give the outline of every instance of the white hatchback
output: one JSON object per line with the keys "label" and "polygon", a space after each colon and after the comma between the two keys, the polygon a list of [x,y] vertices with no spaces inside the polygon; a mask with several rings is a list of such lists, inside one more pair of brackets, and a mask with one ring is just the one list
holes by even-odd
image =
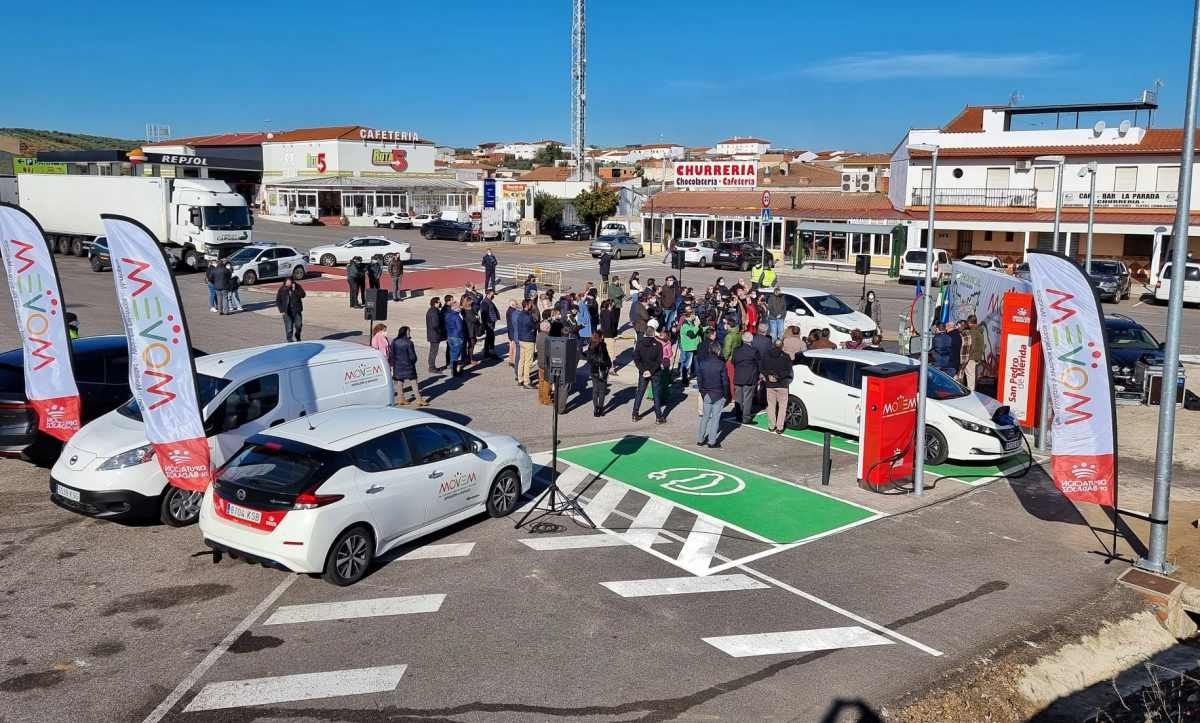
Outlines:
{"label": "white hatchback", "polygon": [[819,290],[804,288],[785,287],[781,289],[785,297],[786,307],[785,326],[799,326],[802,335],[807,336],[811,330],[828,328],[830,332],[830,341],[839,344],[850,340],[852,331],[857,329],[865,334],[876,331],[877,327],[872,318],[851,308],[834,295]]}
{"label": "white hatchback", "polygon": [[[962,461],[995,461],[1020,453],[1023,443],[1022,434],[995,399],[970,391],[942,372],[931,368],[928,377],[927,397],[926,464],[941,464],[950,459]],[[813,426],[857,436],[862,407],[861,379],[863,367],[892,362],[912,366],[918,365],[916,361],[901,355],[874,351],[821,349],[805,352],[803,361],[794,365],[794,377],[789,389],[789,399],[785,426],[798,430]]]}
{"label": "white hatchback", "polygon": [[374,558],[400,545],[485,512],[496,518],[510,514],[532,483],[532,462],[524,447],[510,436],[480,432],[427,413],[387,407],[355,407],[324,412],[269,429],[254,437],[219,471],[200,508],[200,526],[206,545],[221,554],[297,573],[318,573],[335,585],[349,585],[364,577]]}
{"label": "white hatchback", "polygon": [[713,262],[713,256],[719,244],[714,240],[706,239],[684,239],[676,241],[676,249],[684,251],[684,260],[686,264],[704,267],[711,266]]}
{"label": "white hatchback", "polygon": [[408,242],[395,240],[380,236],[367,236],[365,237],[353,237],[339,244],[321,245],[308,250],[308,259],[310,264],[332,267],[349,263],[353,257],[358,256],[364,261],[369,261],[375,256],[381,256],[388,263],[393,256],[398,256],[401,261],[407,262],[411,260],[411,246]]}
{"label": "white hatchback", "polygon": [[289,219],[290,224],[295,225],[313,225],[319,222],[316,214],[310,210],[305,208],[298,208],[291,213]]}

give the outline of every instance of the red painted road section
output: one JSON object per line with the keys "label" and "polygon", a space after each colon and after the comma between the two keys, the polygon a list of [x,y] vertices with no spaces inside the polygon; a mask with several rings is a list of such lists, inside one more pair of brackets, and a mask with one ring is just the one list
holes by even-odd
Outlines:
{"label": "red painted road section", "polygon": [[[470,282],[481,288],[484,281],[484,274],[479,270],[454,268],[450,269],[415,270],[404,272],[402,289],[407,291],[420,290],[461,288]],[[321,273],[322,277],[309,278],[301,282],[307,291],[336,292],[348,293],[344,268],[334,268],[319,266],[309,266],[310,273]],[[280,287],[280,283],[258,284],[255,289],[263,291],[273,291]],[[391,276],[385,272],[381,279],[381,287],[391,290]]]}

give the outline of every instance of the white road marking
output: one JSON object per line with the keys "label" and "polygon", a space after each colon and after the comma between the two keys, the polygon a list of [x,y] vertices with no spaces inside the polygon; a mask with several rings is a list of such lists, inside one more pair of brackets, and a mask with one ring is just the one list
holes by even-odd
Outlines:
{"label": "white road marking", "polygon": [[206,685],[183,711],[190,712],[319,699],[342,696],[392,691],[399,684],[407,665],[386,666],[270,677],[213,683]]}
{"label": "white road marking", "polygon": [[158,723],[247,629],[264,614],[295,581],[300,576],[287,574],[282,582],[270,593],[214,648],[206,656],[148,716],[143,723]]}
{"label": "white road marking", "polygon": [[433,612],[439,610],[445,599],[445,594],[419,595],[284,606],[278,609],[265,621],[264,625],[274,625],[374,617]]}
{"label": "white road marking", "polygon": [[704,574],[708,572],[718,544],[724,529],[723,525],[713,518],[703,515],[697,515],[691,530],[687,537],[679,554],[678,559],[680,566],[695,574]]}
{"label": "white road marking", "polygon": [[619,537],[603,534],[582,534],[565,536],[520,538],[520,542],[535,550],[548,551],[624,546],[629,543]]}
{"label": "white road marking", "polygon": [[452,543],[425,545],[409,551],[398,557],[397,560],[404,560],[437,559],[441,558],[462,557],[470,555],[476,543],[469,543]]}
{"label": "white road marking", "polygon": [[657,540],[662,528],[675,505],[658,496],[648,496],[648,500],[624,534],[625,539],[634,546],[649,546]]}
{"label": "white road marking", "polygon": [[581,468],[572,465],[558,475],[557,482],[559,489],[564,493],[570,495],[575,495],[584,484],[592,479],[593,475]]}
{"label": "white road marking", "polygon": [[701,576],[601,582],[600,584],[623,597],[638,597],[762,589],[770,589],[770,586],[743,574]]}
{"label": "white road marking", "polygon": [[615,511],[617,506],[631,488],[614,481],[610,482],[591,498],[584,507],[584,511],[597,526],[603,527],[607,517]]}
{"label": "white road marking", "polygon": [[857,626],[846,627],[711,637],[701,639],[732,657],[746,657],[766,655],[791,654],[843,648],[894,644],[891,640]]}

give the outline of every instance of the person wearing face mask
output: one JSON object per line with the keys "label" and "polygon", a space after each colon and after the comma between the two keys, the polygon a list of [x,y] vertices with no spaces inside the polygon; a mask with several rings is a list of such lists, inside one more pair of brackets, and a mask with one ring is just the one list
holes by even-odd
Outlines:
{"label": "person wearing face mask", "polygon": [[864,297],[859,303],[857,310],[872,319],[875,323],[877,329],[882,329],[881,318],[882,320],[882,305],[877,299],[875,290],[869,290]]}

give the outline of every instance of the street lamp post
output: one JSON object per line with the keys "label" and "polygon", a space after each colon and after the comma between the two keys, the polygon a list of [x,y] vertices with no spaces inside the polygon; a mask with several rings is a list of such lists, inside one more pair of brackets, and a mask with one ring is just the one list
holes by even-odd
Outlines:
{"label": "street lamp post", "polygon": [[1088,219],[1085,257],[1085,271],[1090,277],[1093,251],[1093,236],[1095,201],[1097,162],[1093,161],[1080,169],[1078,174],[1080,178],[1090,174]]}
{"label": "street lamp post", "polygon": [[935,251],[935,220],[936,176],[940,146],[933,144],[912,144],[907,147],[911,150],[925,151],[932,154],[929,195],[927,199],[928,217],[924,290],[922,300],[920,332],[921,342],[917,403],[917,416],[915,436],[914,482],[914,495],[919,496],[923,495],[924,487],[923,483],[926,447],[925,431],[926,425],[926,401],[931,343],[930,327],[932,322],[931,288],[933,279],[933,262]]}
{"label": "street lamp post", "polygon": [[[1050,163],[1056,164],[1056,180],[1055,184],[1056,200],[1052,244],[1053,251],[1058,252],[1063,196],[1063,175],[1065,160],[1065,156],[1059,155],[1035,157],[1035,162]],[[1047,371],[1043,369],[1042,386],[1040,396],[1039,422],[1035,437],[1035,447],[1040,451],[1046,451],[1048,447],[1048,436],[1050,429],[1050,398]]]}

